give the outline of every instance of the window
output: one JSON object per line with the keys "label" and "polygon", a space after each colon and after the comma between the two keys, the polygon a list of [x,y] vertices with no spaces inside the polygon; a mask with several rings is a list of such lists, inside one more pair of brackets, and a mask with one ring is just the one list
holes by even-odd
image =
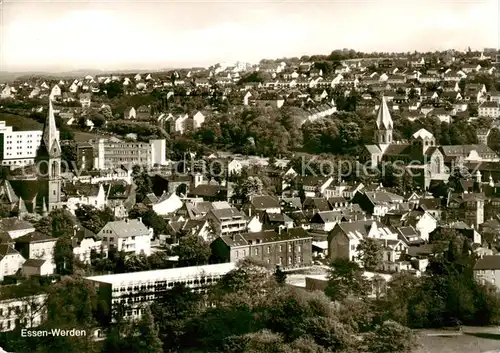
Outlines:
{"label": "window", "polygon": [[271,247],[269,245],[267,248],[267,254],[270,254]]}
{"label": "window", "polygon": [[288,247],[288,251],[291,252],[292,250],[292,244],[289,244]]}
{"label": "window", "polygon": [[280,257],[278,263],[280,265],[282,265],[283,259],[284,258]]}
{"label": "window", "polygon": [[257,248],[254,249],[254,254],[257,255],[259,254],[259,249]]}
{"label": "window", "polygon": [[290,255],[288,258],[288,264],[291,265],[292,263],[292,258]]}
{"label": "window", "polygon": [[301,245],[298,245],[297,250],[298,248],[298,252],[301,252],[302,250]]}
{"label": "window", "polygon": [[283,251],[283,247],[281,244],[279,247],[279,251],[282,252]]}
{"label": "window", "polygon": [[236,251],[235,253],[237,260],[239,257],[239,251]]}

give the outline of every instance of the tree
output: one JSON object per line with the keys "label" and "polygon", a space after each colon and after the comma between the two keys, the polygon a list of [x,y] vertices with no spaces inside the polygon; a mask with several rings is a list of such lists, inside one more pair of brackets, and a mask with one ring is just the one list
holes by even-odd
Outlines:
{"label": "tree", "polygon": [[75,214],[82,226],[90,230],[95,233],[97,233],[109,222],[114,220],[114,216],[111,210],[109,209],[100,210],[90,205],[84,204],[76,208]]}
{"label": "tree", "polygon": [[136,203],[130,211],[128,216],[131,218],[141,218],[143,223],[148,227],[153,228],[155,235],[164,234],[167,229],[167,222],[153,210],[145,205],[141,203]]}
{"label": "tree", "polygon": [[96,112],[94,112],[90,114],[88,118],[94,125],[94,127],[99,128],[103,126],[106,122],[106,119],[103,114]]}
{"label": "tree", "polygon": [[281,284],[285,284],[286,282],[286,273],[282,271],[280,267],[277,267],[274,274],[275,278],[277,283]]}
{"label": "tree", "polygon": [[243,201],[243,203],[248,202],[252,197],[257,195],[261,195],[263,190],[263,185],[262,181],[259,177],[249,176],[245,179],[240,179],[236,184],[234,190],[234,197]]}
{"label": "tree", "polygon": [[369,238],[363,238],[358,246],[359,258],[363,264],[364,268],[370,271],[373,271],[378,268],[382,261],[382,247],[380,243],[377,239]]}
{"label": "tree", "polygon": [[163,295],[156,299],[151,308],[152,313],[159,326],[159,335],[162,340],[165,351],[180,351],[183,347],[183,341],[187,325],[199,312],[201,302],[201,298],[199,294],[195,293],[189,288],[181,284],[176,284]]}
{"label": "tree", "polygon": [[414,351],[414,349],[418,347],[415,336],[411,330],[393,321],[385,321],[382,325],[378,326],[375,331],[369,334],[365,338],[364,343],[367,348],[367,351],[374,353],[410,353]]}
{"label": "tree", "polygon": [[187,184],[183,183],[176,187],[175,193],[179,196],[185,196],[187,195],[187,191],[188,189]]}
{"label": "tree", "polygon": [[494,128],[489,132],[487,143],[490,148],[494,151],[498,153],[500,152],[500,130],[496,128]]}
{"label": "tree", "polygon": [[360,297],[364,297],[367,291],[365,278],[363,276],[363,272],[357,263],[341,259],[333,261],[330,265],[327,288],[325,289],[325,293],[333,300],[342,300],[351,296]]}
{"label": "tree", "polygon": [[193,266],[204,265],[208,263],[208,260],[211,254],[211,250],[209,244],[206,243],[201,237],[188,235],[180,238],[179,243],[175,248],[174,252],[179,258],[178,262],[180,267],[187,266]]}
{"label": "tree", "polygon": [[73,251],[72,240],[71,236],[65,235],[58,238],[55,246],[54,253],[54,259],[56,266],[56,272],[61,275],[69,275],[73,273],[73,264],[74,258]]}
{"label": "tree", "polygon": [[138,202],[141,202],[146,196],[148,194],[153,192],[153,183],[148,173],[139,166],[135,165],[132,169],[132,175],[134,183],[136,187],[135,191],[136,193]]}
{"label": "tree", "polygon": [[104,117],[107,121],[108,120],[113,118],[113,113],[111,107],[108,105],[104,105],[100,110],[100,112]]}
{"label": "tree", "polygon": [[159,337],[157,325],[154,322],[154,318],[148,305],[143,308],[144,311],[142,317],[137,326],[137,330],[139,339],[135,337],[132,339],[137,340],[137,349],[130,353],[163,353],[163,344]]}
{"label": "tree", "polygon": [[77,160],[77,156],[76,145],[71,143],[67,144],[65,144],[61,146],[61,160],[65,162],[70,170],[64,170],[64,172],[68,172],[76,167]]}
{"label": "tree", "polygon": [[66,210],[62,209],[56,209],[49,214],[48,217],[41,218],[35,225],[36,230],[44,234],[57,238],[63,236],[73,236],[75,224],[75,221],[71,215]]}

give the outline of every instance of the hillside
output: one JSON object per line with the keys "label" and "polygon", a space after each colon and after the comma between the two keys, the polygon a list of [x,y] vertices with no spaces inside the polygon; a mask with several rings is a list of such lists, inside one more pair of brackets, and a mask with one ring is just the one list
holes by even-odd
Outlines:
{"label": "hillside", "polygon": [[[35,120],[22,116],[4,113],[0,112],[0,121],[6,121],[6,126],[12,126],[14,131],[43,130],[43,125]],[[85,132],[74,130],[72,130],[75,142],[85,142],[91,139],[94,139],[98,137],[104,137],[90,132]]]}

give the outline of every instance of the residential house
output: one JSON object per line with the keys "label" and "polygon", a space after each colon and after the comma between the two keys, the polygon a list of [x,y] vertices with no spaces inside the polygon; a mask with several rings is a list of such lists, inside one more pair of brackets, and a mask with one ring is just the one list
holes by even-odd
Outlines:
{"label": "residential house", "polygon": [[351,261],[359,261],[359,256],[358,247],[364,238],[369,238],[386,240],[398,240],[398,234],[388,227],[377,221],[373,220],[360,220],[362,221],[346,222],[338,222],[333,229],[328,235],[328,255],[330,260],[343,259]]}
{"label": "residential house", "polygon": [[139,120],[150,120],[151,118],[151,108],[148,106],[143,105],[136,109],[136,118]]}
{"label": "residential house", "polygon": [[207,184],[202,184],[193,188],[189,193],[189,197],[201,198],[206,201],[211,201],[209,202],[218,201],[222,201],[227,199],[227,190],[223,188],[219,185]]}
{"label": "residential house", "polygon": [[193,126],[194,130],[200,129],[202,125],[205,121],[205,117],[204,114],[199,111],[197,113],[193,115]]}
{"label": "residential house", "polygon": [[317,231],[328,232],[332,230],[338,222],[342,221],[343,217],[342,212],[338,211],[321,211],[323,212],[318,212],[311,218],[310,225],[311,229]]}
{"label": "residential house", "polygon": [[324,195],[326,189],[331,185],[334,180],[333,177],[311,176],[307,176],[302,178],[301,183],[306,197],[314,197],[320,195]]}
{"label": "residential house", "polygon": [[485,196],[479,193],[464,193],[462,194],[450,194],[447,201],[447,206],[443,214],[443,218],[450,221],[463,220],[466,224],[478,229],[480,224],[484,223],[484,212]]}
{"label": "residential house", "polygon": [[11,276],[16,274],[21,268],[24,262],[26,261],[22,255],[10,244],[0,244],[0,281],[4,280],[5,276]]}
{"label": "residential house", "polygon": [[136,109],[133,107],[129,107],[125,109],[124,114],[124,119],[128,120],[132,119],[136,119],[137,113],[136,114]]}
{"label": "residential house", "polygon": [[250,204],[247,208],[250,214],[261,213],[281,213],[281,206],[279,201],[275,198],[271,196],[264,195],[260,196],[255,196],[251,198]]}
{"label": "residential house", "polygon": [[390,192],[379,190],[381,191],[360,191],[356,193],[351,201],[352,204],[357,204],[369,215],[382,217],[390,211],[399,209],[403,206],[404,199],[403,197]]}
{"label": "residential house", "polygon": [[153,229],[149,229],[143,224],[141,219],[126,219],[124,220],[108,222],[99,232],[97,236],[102,239],[102,244],[109,249],[113,248],[119,251],[123,251],[128,254],[132,253],[137,255],[143,253],[148,257],[151,253],[151,240],[153,236]]}
{"label": "residential house", "polygon": [[89,205],[102,210],[106,206],[107,202],[106,196],[107,196],[102,183],[98,184],[80,183],[65,184],[62,191],[65,195],[67,208],[74,214],[79,205]]}
{"label": "residential house", "polygon": [[30,328],[36,327],[42,324],[46,314],[45,304],[47,299],[47,294],[38,294],[36,295],[17,298],[8,297],[0,301],[0,332],[14,331],[18,325],[18,323],[23,325],[23,327]]}
{"label": "residential house", "polygon": [[13,95],[11,89],[9,85],[6,85],[0,92],[0,99],[7,99],[12,98]]}
{"label": "residential house", "polygon": [[[267,229],[271,229],[275,230],[280,228],[284,229],[293,228],[294,226],[294,220],[287,215],[283,213],[265,213],[262,218],[261,228]],[[250,230],[250,221],[248,226]]]}
{"label": "residential house", "polygon": [[210,223],[214,232],[218,235],[225,235],[235,233],[240,233],[245,231],[247,227],[247,219],[245,214],[233,207],[229,208],[219,209],[214,209],[210,210],[206,216]]}
{"label": "residential house", "polygon": [[44,259],[54,263],[54,251],[57,239],[51,237],[36,231],[31,233],[27,234],[15,239],[15,246],[16,250],[20,252],[25,259]]}
{"label": "residential house", "polygon": [[33,224],[27,221],[20,219],[16,217],[12,217],[8,218],[4,218],[0,219],[0,232],[5,232],[9,237],[12,241],[27,234],[34,232],[35,228]]}
{"label": "residential house", "polygon": [[500,289],[500,255],[487,255],[477,260],[477,261],[474,267],[474,277],[479,283],[484,284],[488,283]]}
{"label": "residential house", "polygon": [[500,103],[492,101],[487,101],[478,106],[478,113],[479,117],[489,117],[495,119],[500,118]]}
{"label": "residential house", "polygon": [[103,245],[102,240],[96,234],[84,227],[80,227],[79,229],[75,229],[74,235],[72,239],[73,247],[73,253],[76,258],[83,263],[90,264],[91,260],[91,255],[93,251],[97,254],[104,254],[105,258],[107,254],[107,247]]}
{"label": "residential house", "polygon": [[437,225],[437,221],[428,211],[424,211],[420,209],[410,211],[403,214],[401,218],[401,221],[404,226],[410,226],[414,228],[417,232],[420,238],[424,241],[429,241],[429,235],[436,229]]}
{"label": "residential house", "polygon": [[91,104],[91,93],[81,93],[79,96],[79,101],[83,109],[84,108],[89,108]]}

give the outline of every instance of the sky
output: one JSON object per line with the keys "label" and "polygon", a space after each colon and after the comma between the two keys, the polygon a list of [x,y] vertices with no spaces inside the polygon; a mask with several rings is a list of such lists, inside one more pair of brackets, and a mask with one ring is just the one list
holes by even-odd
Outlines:
{"label": "sky", "polygon": [[328,54],[335,49],[350,48],[360,51],[424,51],[446,49],[481,49],[485,47],[500,47],[500,0],[330,0],[316,1],[312,0],[240,1],[137,0],[133,1],[121,0],[0,0],[0,71],[56,70],[61,71],[84,69],[146,69],[213,65],[218,62],[229,63],[239,61],[255,63],[264,58],[288,57],[317,54]]}

